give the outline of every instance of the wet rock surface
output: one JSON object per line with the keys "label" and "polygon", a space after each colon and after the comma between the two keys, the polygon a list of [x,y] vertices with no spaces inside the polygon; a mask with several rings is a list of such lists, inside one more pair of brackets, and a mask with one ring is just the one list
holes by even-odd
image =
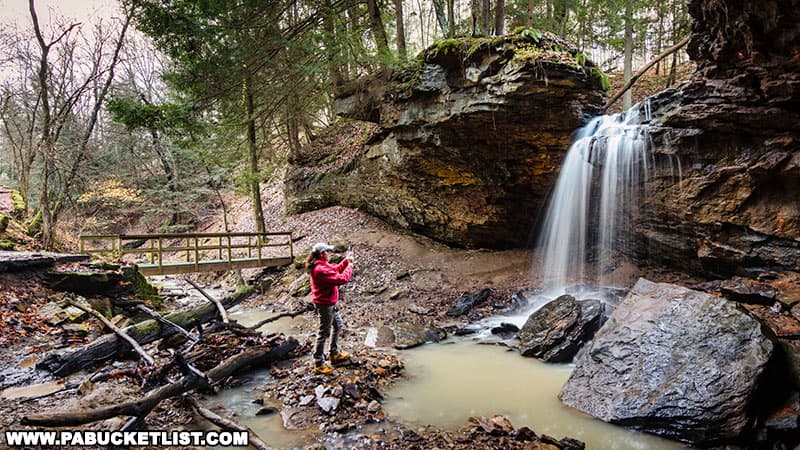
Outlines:
{"label": "wet rock surface", "polygon": [[749,403],[773,351],[773,344],[763,333],[758,321],[737,309],[736,304],[721,298],[682,287],[640,279],[609,320],[576,360],[576,368],[559,396],[565,404],[606,421],[680,440],[706,445],[736,439],[750,421]]}
{"label": "wet rock surface", "polygon": [[26,252],[0,251],[0,273],[5,272],[15,272],[33,269],[40,267],[47,267],[56,264],[83,261],[88,260],[88,255],[72,254],[64,254],[40,252]]}
{"label": "wet rock surface", "polygon": [[380,129],[346,131],[358,144],[328,148],[328,153],[315,151],[313,144],[291,156],[286,179],[287,207],[291,212],[304,211],[337,204],[362,209],[392,224],[458,246],[495,248],[526,245],[530,228],[541,209],[572,135],[588,116],[597,112],[603,101],[600,79],[593,74],[591,63],[579,64],[574,57],[578,49],[546,32],[537,43],[520,34],[496,38],[459,38],[438,43],[425,50],[421,64],[393,73],[388,81],[372,78],[359,80],[339,93],[334,105],[338,115],[379,124]]}
{"label": "wet rock surface", "polygon": [[604,305],[598,300],[577,301],[572,295],[565,294],[559,297],[531,314],[519,333],[520,340],[518,347],[523,356],[539,358],[547,362],[570,362],[583,343],[589,339],[600,326],[603,319]]}
{"label": "wet rock surface", "polygon": [[443,340],[447,337],[447,333],[443,330],[425,325],[401,322],[381,327],[378,331],[378,336],[377,347],[393,347],[400,350],[408,349],[422,345],[429,342],[438,342]]}
{"label": "wet rock surface", "polygon": [[491,294],[491,289],[485,288],[480,291],[471,295],[464,295],[460,297],[454,302],[452,307],[445,313],[449,316],[454,317],[465,315],[478,305],[486,301]]}
{"label": "wet rock surface", "polygon": [[800,46],[800,9],[792,0],[742,1],[715,1],[691,0],[688,7],[694,22],[688,53],[699,69],[689,82],[651,98],[654,115],[651,128],[657,165],[647,183],[648,197],[642,206],[647,213],[638,215],[636,227],[637,240],[641,243],[633,256],[642,261],[715,277],[745,276],[752,277],[773,269],[800,271],[800,213],[796,194],[800,188],[800,73],[797,69],[797,57]]}
{"label": "wet rock surface", "polygon": [[779,294],[779,290],[771,285],[754,280],[741,277],[733,277],[726,280],[714,280],[696,285],[692,288],[706,292],[716,292],[731,300],[747,303],[753,303],[771,305],[778,300]]}
{"label": "wet rock surface", "polygon": [[578,450],[586,448],[584,443],[576,439],[567,438],[559,439],[546,435],[540,435],[526,426],[516,429],[507,417],[499,415],[489,417],[471,417],[465,425],[454,431],[437,429],[431,426],[412,428],[406,425],[389,422],[372,434],[352,433],[339,440],[337,444],[346,448],[383,449],[423,449],[446,448],[463,450],[479,448],[496,449]]}

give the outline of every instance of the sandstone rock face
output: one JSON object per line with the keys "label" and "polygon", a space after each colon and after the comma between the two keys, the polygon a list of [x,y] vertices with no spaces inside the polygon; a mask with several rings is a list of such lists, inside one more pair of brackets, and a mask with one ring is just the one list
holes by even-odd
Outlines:
{"label": "sandstone rock face", "polygon": [[733,440],[743,431],[749,420],[748,407],[773,350],[773,344],[763,333],[758,321],[738,310],[734,302],[683,287],[640,279],[586,349],[576,358],[576,368],[560,395],[564,403],[603,420],[676,439],[704,445]]}
{"label": "sandstone rock face", "polygon": [[548,362],[570,362],[583,343],[590,338],[600,326],[604,308],[602,302],[595,300],[577,301],[572,295],[562,295],[535,312],[531,314],[519,333],[520,342],[518,346],[523,356],[536,357]]}
{"label": "sandstone rock face", "polygon": [[442,41],[425,51],[422,64],[393,74],[389,82],[371,78],[340,94],[335,103],[337,113],[345,117],[377,123],[381,129],[352,136],[363,145],[333,145],[313,158],[306,149],[291,157],[285,183],[288,211],[297,212],[336,204],[360,208],[395,225],[458,246],[506,247],[526,245],[533,224],[554,181],[573,132],[591,115],[597,112],[604,99],[599,72],[555,36],[512,35],[496,39],[463,39]]}
{"label": "sandstone rock face", "polygon": [[[673,166],[664,165],[648,180],[648,196],[637,225],[638,257],[643,261],[679,266],[683,269],[715,276],[743,275],[752,277],[771,267],[781,270],[800,270],[800,8],[793,0],[739,1],[726,0],[716,1],[691,0],[690,12],[695,20],[688,52],[699,68],[691,81],[651,98],[655,118],[652,123],[656,157],[673,161]],[[677,159],[681,170],[678,177]]]}

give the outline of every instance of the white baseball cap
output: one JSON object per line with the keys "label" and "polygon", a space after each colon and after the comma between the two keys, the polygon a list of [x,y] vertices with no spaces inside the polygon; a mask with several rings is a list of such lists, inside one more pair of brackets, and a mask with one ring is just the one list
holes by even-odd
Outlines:
{"label": "white baseball cap", "polygon": [[334,247],[329,245],[325,243],[318,243],[313,246],[312,251],[313,253],[318,254],[322,253],[323,252],[329,252],[335,249],[334,248]]}

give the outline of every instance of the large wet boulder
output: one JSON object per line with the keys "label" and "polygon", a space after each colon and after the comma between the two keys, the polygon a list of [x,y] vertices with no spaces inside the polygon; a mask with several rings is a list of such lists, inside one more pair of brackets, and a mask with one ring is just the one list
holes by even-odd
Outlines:
{"label": "large wet boulder", "polygon": [[561,399],[565,404],[605,421],[680,440],[704,445],[729,441],[739,436],[750,420],[752,398],[773,351],[773,344],[764,334],[758,321],[737,308],[736,302],[679,286],[640,279],[592,341],[578,356],[575,370],[560,394]]}
{"label": "large wet boulder", "polygon": [[577,301],[572,295],[562,295],[531,314],[519,333],[519,342],[518,347],[523,356],[539,358],[547,362],[567,362],[572,360],[582,344],[588,340],[600,326],[603,317],[604,305],[598,300]]}
{"label": "large wet boulder", "polygon": [[648,194],[641,206],[647,213],[636,215],[636,235],[640,244],[634,254],[640,260],[716,277],[751,276],[773,269],[800,271],[800,146],[800,8],[795,0],[690,0],[688,9],[694,20],[688,53],[698,67],[694,76],[686,83],[651,98],[653,151],[657,161],[647,181]]}
{"label": "large wet boulder", "polygon": [[454,245],[493,247],[525,246],[532,226],[555,179],[574,130],[599,111],[604,99],[602,73],[570,44],[550,34],[530,30],[496,38],[464,38],[444,40],[429,47],[410,67],[392,72],[388,79],[378,76],[361,79],[339,90],[334,106],[339,116],[374,123],[380,128],[338,123],[333,130],[291,155],[285,181],[287,208],[292,213],[336,205],[359,208],[395,225]]}

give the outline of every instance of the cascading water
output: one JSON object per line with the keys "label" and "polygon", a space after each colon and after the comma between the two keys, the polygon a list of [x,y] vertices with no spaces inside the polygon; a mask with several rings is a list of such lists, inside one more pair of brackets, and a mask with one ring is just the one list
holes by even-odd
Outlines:
{"label": "cascading water", "polygon": [[630,251],[629,226],[632,219],[631,214],[636,214],[643,184],[647,179],[651,158],[649,150],[650,142],[647,124],[650,119],[649,103],[636,105],[623,113],[596,117],[580,130],[568,151],[547,208],[538,243],[541,253],[542,286],[548,291],[561,291],[572,283],[607,284],[612,281],[607,278],[615,254],[621,250]]}

